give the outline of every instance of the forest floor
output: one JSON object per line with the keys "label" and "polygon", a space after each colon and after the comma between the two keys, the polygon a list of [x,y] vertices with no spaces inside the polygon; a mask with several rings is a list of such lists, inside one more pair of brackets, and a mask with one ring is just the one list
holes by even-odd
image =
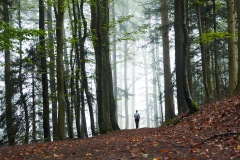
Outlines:
{"label": "forest floor", "polygon": [[85,139],[77,139],[49,142],[43,142],[24,145],[8,146],[4,146],[0,147],[0,159],[30,159],[34,160],[43,159],[61,159],[78,160],[83,159],[116,160],[140,159],[165,160],[176,159],[183,160],[214,159],[212,160],[227,159],[240,159],[240,95],[227,99],[206,104],[201,106],[199,111],[195,114],[188,115],[187,113],[179,115],[175,118],[172,125],[168,126],[165,125],[157,128],[145,128],[126,130],[115,131],[110,133]]}

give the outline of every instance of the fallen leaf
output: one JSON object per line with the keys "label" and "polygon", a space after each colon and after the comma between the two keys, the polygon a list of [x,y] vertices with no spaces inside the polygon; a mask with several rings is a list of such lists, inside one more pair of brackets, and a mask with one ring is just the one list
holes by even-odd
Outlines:
{"label": "fallen leaf", "polygon": [[240,145],[237,145],[237,150],[240,150]]}
{"label": "fallen leaf", "polygon": [[54,157],[62,157],[64,155],[62,154],[54,154]]}

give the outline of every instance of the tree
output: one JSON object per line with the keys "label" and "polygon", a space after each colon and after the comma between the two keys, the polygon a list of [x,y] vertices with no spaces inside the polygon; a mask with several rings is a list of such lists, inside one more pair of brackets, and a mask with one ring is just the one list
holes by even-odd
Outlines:
{"label": "tree", "polygon": [[[72,0],[73,21],[72,27],[73,29],[72,34],[73,40],[74,38],[73,45],[74,50],[75,48],[76,59],[76,63],[75,76],[74,75],[74,68],[73,59],[73,55],[71,52],[71,73],[72,71],[71,80],[71,91],[72,99],[75,110],[75,117],[77,132],[78,138],[81,138],[81,134],[80,119],[80,89],[79,85],[80,71],[80,57],[79,44],[77,38],[79,25],[78,27],[78,18],[76,8],[75,0]],[[75,93],[76,91],[76,95]]]}
{"label": "tree", "polygon": [[47,67],[46,53],[45,46],[45,38],[44,34],[45,30],[45,10],[44,0],[39,0],[39,28],[40,32],[39,39],[39,51],[38,51],[41,57],[41,69],[40,71],[42,75],[42,87],[43,105],[43,123],[44,135],[44,139],[49,141],[50,139],[50,133],[49,114],[49,107],[48,90],[48,86]]}
{"label": "tree", "polygon": [[182,14],[182,7],[178,7],[182,5],[182,1],[178,0],[174,0],[174,9],[175,11],[174,16],[175,22],[174,20],[175,38],[175,54],[176,80],[177,95],[178,113],[181,113],[187,111],[187,105],[185,100],[183,84],[184,82],[183,71],[183,47],[184,37],[182,27],[182,18],[181,20]]}
{"label": "tree", "polygon": [[232,95],[235,89],[237,81],[236,72],[237,71],[236,66],[236,53],[235,38],[234,33],[235,35],[235,19],[234,4],[234,0],[227,0],[227,13],[228,31],[229,35],[228,42],[228,46],[229,64],[229,94]]}
{"label": "tree", "polygon": [[147,127],[150,127],[150,118],[149,107],[149,103],[148,92],[149,94],[148,89],[149,91],[148,84],[148,75],[147,60],[146,50],[144,50],[143,57],[144,68],[145,82],[145,93],[146,105],[145,103],[146,107],[146,115],[147,123]]}
{"label": "tree", "polygon": [[56,86],[56,80],[55,82],[56,74],[55,70],[56,66],[56,60],[54,52],[54,44],[53,29],[52,24],[53,26],[52,13],[52,2],[50,1],[46,4],[48,5],[47,16],[48,21],[47,25],[48,29],[48,46],[48,54],[50,58],[49,68],[50,74],[50,91],[51,91],[50,95],[52,103],[52,120],[53,134],[53,138],[54,140],[57,139],[58,135],[58,131],[57,114],[57,107]]}
{"label": "tree", "polygon": [[[24,141],[26,144],[29,143],[29,129],[30,131],[29,117],[28,104],[27,106],[26,94],[23,93],[23,84],[24,80],[22,71],[23,67],[23,62],[22,53],[23,55],[22,46],[22,42],[20,39],[19,46],[20,46],[19,53],[19,77],[18,75],[19,81],[19,88],[20,92],[21,106],[22,104],[24,109],[25,125],[25,132]],[[21,1],[19,0],[18,3],[18,18],[19,28],[22,28],[21,21],[22,21],[21,16]]]}
{"label": "tree", "polygon": [[163,54],[164,72],[164,85],[165,103],[165,120],[168,120],[174,117],[175,115],[174,111],[173,92],[173,88],[171,72],[170,58],[169,47],[169,34],[168,9],[167,0],[161,0],[161,11],[162,29],[162,36],[163,50]]}
{"label": "tree", "polygon": [[98,119],[99,129],[100,133],[106,133],[113,130],[112,129],[110,114],[109,87],[109,75],[108,75],[110,67],[109,56],[109,36],[108,38],[109,30],[109,12],[108,1],[101,1],[97,0],[91,3],[91,28],[93,36],[93,42],[95,53],[96,65],[96,69],[97,95],[98,115]]}
{"label": "tree", "polygon": [[237,29],[238,35],[237,33],[238,39],[238,45],[237,43],[238,47],[238,72],[237,81],[236,92],[239,92],[240,90],[240,40],[239,42],[240,38],[240,1],[236,1],[237,14],[237,18],[238,30]]}
{"label": "tree", "polygon": [[10,16],[9,10],[9,6],[10,2],[8,0],[4,0],[6,1],[3,1],[3,20],[5,23],[5,30],[3,33],[5,36],[4,50],[5,54],[5,72],[4,70],[5,76],[5,92],[6,110],[6,122],[7,130],[8,142],[10,145],[14,145],[15,143],[15,136],[16,132],[14,124],[14,120],[13,116],[14,116],[12,101],[13,93],[13,89],[11,77],[11,66],[10,39],[8,32],[7,34],[9,27],[10,29],[10,20],[9,16]]}
{"label": "tree", "polygon": [[207,70],[207,63],[206,50],[204,45],[201,39],[203,33],[204,27],[202,25],[202,18],[200,10],[200,6],[201,5],[197,4],[197,10],[198,24],[200,40],[200,48],[201,52],[202,68],[203,84],[204,86],[206,98],[208,100],[210,100],[211,97],[209,87],[207,80],[208,75]]}
{"label": "tree", "polygon": [[[215,80],[215,89],[216,97],[219,98],[220,96],[220,89],[219,74],[218,59],[218,48],[217,41],[218,40],[214,39],[214,67],[215,73],[214,71],[215,76],[214,74]],[[216,34],[217,30],[217,25],[216,22],[217,24],[216,20],[217,22],[216,15],[216,4],[215,0],[213,0],[213,7],[214,23],[214,31]]]}
{"label": "tree", "polygon": [[189,89],[187,70],[187,59],[189,58],[188,53],[188,32],[186,20],[186,8],[188,5],[186,4],[186,0],[182,0],[181,5],[182,12],[181,17],[181,25],[183,33],[183,60],[182,58],[183,62],[182,61],[183,66],[182,70],[183,70],[182,74],[183,80],[183,87],[185,99],[189,109],[190,113],[195,113],[198,109],[197,105],[196,105],[191,96]]}
{"label": "tree", "polygon": [[[81,32],[81,28],[83,28],[83,33],[80,34],[81,37],[79,37],[80,41],[80,62],[81,66],[82,80],[82,90],[85,91],[81,94],[84,94],[85,93],[87,101],[88,107],[89,107],[90,119],[92,135],[96,135],[95,130],[94,119],[93,110],[92,99],[92,95],[90,92],[88,85],[88,80],[86,70],[86,58],[85,58],[87,53],[85,49],[85,43],[87,36],[87,22],[85,17],[83,8],[84,4],[84,2],[85,1],[81,0],[79,11],[80,10],[79,16],[80,15],[82,16],[80,17],[79,17],[82,22],[83,26],[80,27],[80,31],[78,32]],[[84,108],[82,105],[83,109],[82,112],[86,113],[85,112]],[[86,131],[86,125],[85,127],[85,133]]]}
{"label": "tree", "polygon": [[58,112],[58,129],[59,139],[62,140],[65,138],[65,114],[66,104],[64,92],[64,79],[63,70],[64,72],[63,65],[63,25],[65,6],[65,0],[58,0],[58,10],[56,20],[56,28],[57,46],[57,60],[56,58],[57,64],[57,87],[58,95],[57,93],[59,107]]}

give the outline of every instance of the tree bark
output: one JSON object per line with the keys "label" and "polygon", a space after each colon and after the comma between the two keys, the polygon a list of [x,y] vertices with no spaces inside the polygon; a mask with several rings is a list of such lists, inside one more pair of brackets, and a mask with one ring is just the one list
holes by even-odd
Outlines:
{"label": "tree bark", "polygon": [[200,7],[198,3],[197,5],[197,9],[198,21],[198,25],[200,40],[201,57],[202,61],[202,69],[203,81],[205,92],[206,100],[210,100],[211,97],[208,84],[207,81],[207,62],[205,48],[203,43],[201,39],[203,32],[202,20],[201,16]]}
{"label": "tree bark", "polygon": [[56,74],[55,71],[56,65],[55,60],[56,62],[54,51],[54,44],[53,29],[52,24],[53,26],[52,13],[52,4],[50,3],[48,3],[48,7],[47,18],[49,23],[47,24],[48,30],[48,36],[49,42],[48,40],[49,45],[48,54],[50,58],[49,68],[50,74],[50,95],[52,103],[52,124],[53,130],[52,128],[53,136],[53,140],[56,140],[58,136],[58,130],[57,113],[57,106],[56,87],[56,83],[55,78]]}
{"label": "tree bark", "polygon": [[[75,6],[76,8],[75,0],[72,0],[72,7],[74,20],[73,24],[74,28],[73,33],[74,42],[76,61],[75,77],[76,95],[75,96],[75,93],[75,89],[72,87],[72,94],[74,94],[74,101],[75,113],[75,117],[77,132],[78,138],[81,138],[81,134],[80,117],[80,93],[79,86],[80,66],[79,47],[77,39],[78,29],[78,23],[77,12]],[[74,68],[73,64],[71,68],[72,72],[72,75],[74,75]],[[74,80],[72,78],[72,84],[73,85],[74,84]],[[71,60],[73,58],[72,56]]]}
{"label": "tree bark", "polygon": [[175,58],[176,76],[177,94],[177,99],[178,109],[178,113],[182,113],[188,110],[187,104],[185,100],[183,84],[184,79],[183,74],[183,42],[184,38],[183,33],[181,20],[182,14],[182,9],[180,6],[182,5],[182,1],[180,0],[174,0],[174,4],[175,14],[174,12],[175,18],[174,26],[175,32]]}
{"label": "tree bark", "polygon": [[[40,33],[39,38],[39,51],[38,51],[41,57],[41,65],[42,83],[42,88],[43,106],[43,122],[44,136],[44,140],[48,141],[51,140],[50,133],[49,114],[49,105],[48,90],[48,86],[47,67],[46,53],[45,44],[45,37],[43,33]],[[45,26],[44,28],[45,22],[45,9],[44,0],[39,0],[39,29],[40,31],[45,32]]]}
{"label": "tree bark", "polygon": [[236,90],[235,90],[238,94],[240,91],[240,1],[238,0],[236,1],[237,15],[237,16],[238,32],[237,30],[238,34],[237,33],[238,38],[238,45],[237,43],[238,47],[238,70],[237,83]]}
{"label": "tree bark", "polygon": [[161,0],[161,8],[162,30],[162,36],[163,50],[163,54],[164,72],[164,86],[165,104],[165,120],[167,120],[172,119],[175,115],[174,109],[173,92],[173,88],[171,72],[170,58],[169,45],[169,38],[168,13],[168,9],[167,0]]}
{"label": "tree bark", "polygon": [[[128,79],[127,75],[128,67],[127,69],[128,53],[128,49],[127,44],[128,46],[128,40],[125,40],[124,43],[124,98],[125,114],[125,118],[126,116],[125,123],[125,129],[129,129],[129,114],[128,99],[129,99],[128,94],[129,90],[128,92],[128,82],[127,78]],[[126,27],[126,23],[124,28],[126,29],[124,31],[127,32],[126,30],[127,25]]]}
{"label": "tree bark", "polygon": [[56,57],[57,65],[57,84],[58,96],[57,94],[59,107],[58,112],[58,127],[59,139],[61,140],[65,139],[65,113],[66,105],[64,93],[64,76],[63,71],[64,73],[63,64],[63,25],[65,5],[65,0],[58,0],[58,13],[56,19],[56,28],[57,46],[57,59]]}
{"label": "tree bark", "polygon": [[[220,96],[220,88],[219,75],[218,56],[218,48],[217,41],[218,40],[214,39],[214,70],[215,86],[215,93],[217,98],[221,97]],[[215,0],[213,0],[213,7],[214,23],[214,32],[217,33],[217,29],[216,25],[217,27],[216,22],[217,24],[216,20],[217,22],[216,17],[216,5]]]}
{"label": "tree bark", "polygon": [[[13,89],[11,77],[11,63],[10,48],[9,46],[10,42],[10,38],[8,37],[8,33],[2,33],[6,35],[6,40],[4,45],[5,59],[5,72],[4,70],[5,76],[5,92],[6,110],[6,119],[7,133],[8,141],[9,145],[14,145],[15,143],[15,134],[13,112],[13,108],[12,101],[13,93],[12,91]],[[6,0],[4,1],[3,2],[3,20],[9,28],[10,19],[9,16],[9,2],[10,1]],[[7,32],[7,30],[4,31]]]}
{"label": "tree bark", "polygon": [[236,70],[237,72],[236,65],[236,54],[235,37],[234,38],[235,30],[235,19],[234,4],[234,0],[227,0],[227,5],[228,29],[229,36],[228,41],[228,46],[229,64],[229,93],[231,96],[234,92],[236,86],[237,80],[237,75]]}
{"label": "tree bark", "polygon": [[147,62],[146,51],[145,49],[143,54],[144,67],[145,83],[145,95],[146,105],[145,103],[146,111],[146,116],[147,122],[146,120],[147,126],[148,127],[150,127],[150,111],[149,107],[148,88],[149,90],[148,85],[148,75]]}
{"label": "tree bark", "polygon": [[110,131],[112,131],[112,127],[110,117],[109,95],[109,78],[107,74],[108,73],[109,53],[109,39],[108,35],[109,27],[109,12],[108,1],[102,1],[96,0],[95,3],[91,4],[91,17],[92,15],[91,24],[91,28],[92,34],[96,36],[93,40],[94,50],[95,48],[96,68],[97,95],[98,115],[98,121],[99,129],[100,133],[106,133]]}
{"label": "tree bark", "polygon": [[182,3],[181,9],[182,7],[182,22],[183,38],[183,69],[183,86],[185,99],[189,109],[190,113],[195,113],[198,109],[198,108],[194,102],[191,97],[191,95],[189,91],[187,70],[187,59],[189,58],[188,53],[188,31],[186,21],[186,7],[189,5],[186,5],[186,0],[180,0],[182,1],[181,5]]}
{"label": "tree bark", "polygon": [[[23,62],[22,57],[22,42],[20,39],[19,46],[20,49],[19,54],[19,58],[20,62],[19,67],[19,77],[18,75],[19,83],[19,88],[21,103],[23,105],[24,111],[25,128],[25,130],[24,143],[28,144],[29,142],[29,131],[30,127],[29,122],[29,114],[28,107],[25,96],[23,92],[23,82],[24,82],[22,74],[22,67],[23,69],[22,62]],[[18,18],[19,28],[22,28],[21,23],[22,23],[21,16],[21,1],[19,0],[18,3]]]}

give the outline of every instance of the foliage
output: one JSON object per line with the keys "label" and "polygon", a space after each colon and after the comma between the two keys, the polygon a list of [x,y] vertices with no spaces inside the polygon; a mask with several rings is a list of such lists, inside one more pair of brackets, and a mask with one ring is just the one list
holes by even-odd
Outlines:
{"label": "foliage", "polygon": [[5,48],[3,47],[8,47],[12,48],[14,45],[14,40],[22,41],[25,40],[30,40],[39,35],[40,34],[44,34],[43,32],[35,29],[28,29],[16,28],[10,25],[5,23],[2,21],[0,21],[0,49],[2,50]]}
{"label": "foliage", "polygon": [[[204,33],[203,32],[202,37],[198,37],[198,42],[203,42],[201,43],[207,44],[213,42],[215,40],[219,40],[229,38],[231,35],[230,36],[228,32],[217,32],[211,31],[213,32]],[[232,36],[234,36],[233,34]]]}

